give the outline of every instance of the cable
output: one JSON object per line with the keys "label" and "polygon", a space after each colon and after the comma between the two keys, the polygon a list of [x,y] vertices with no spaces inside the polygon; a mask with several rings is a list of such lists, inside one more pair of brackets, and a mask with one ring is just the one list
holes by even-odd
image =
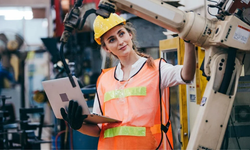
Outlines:
{"label": "cable", "polygon": [[210,15],[216,17],[216,15],[211,14],[209,10],[210,6],[209,8],[209,5],[207,10]]}
{"label": "cable", "polygon": [[209,0],[206,1],[212,2],[218,4],[219,4],[217,1]]}
{"label": "cable", "polygon": [[[58,134],[56,136],[55,140],[55,144],[56,150],[58,150],[57,142],[58,138],[61,134],[65,133],[64,144],[68,143],[67,142],[68,129],[69,129],[67,122],[65,120],[65,123],[66,129],[62,131],[58,132]],[[73,143],[72,138],[73,140],[72,135],[72,129],[70,130],[71,134],[70,132],[71,140],[70,142],[72,142],[71,145],[71,150],[73,150]]]}
{"label": "cable", "polygon": [[75,149],[73,147],[73,135],[72,128],[70,128],[70,142],[71,150]]}
{"label": "cable", "polygon": [[239,150],[241,150],[240,144],[239,143],[237,134],[235,128],[231,115],[230,116],[230,120],[232,124],[233,129],[235,134],[236,141],[239,148]]}
{"label": "cable", "polygon": [[59,136],[63,133],[65,133],[65,130],[58,132],[58,134],[56,136],[55,140],[55,144],[56,150],[58,150],[57,141]]}
{"label": "cable", "polygon": [[[209,8],[217,8],[218,10],[217,14],[218,13],[219,15],[219,11],[223,9],[218,5],[221,4],[216,1],[212,0],[206,0],[213,3],[216,3],[216,5],[214,5],[208,4],[207,8],[209,9],[205,10],[206,11],[210,14],[209,15],[216,17],[216,15],[214,15],[210,12]],[[205,6],[206,8],[206,5]]]}
{"label": "cable", "polygon": [[65,126],[66,128],[65,130],[64,143],[65,148],[67,144],[68,136],[69,128],[67,122],[65,120]]}
{"label": "cable", "polygon": [[74,29],[75,28],[80,27],[77,29],[82,29],[85,23],[86,19],[90,14],[95,13],[96,13],[96,10],[94,9],[90,9],[86,11],[83,17],[82,22],[81,20],[79,24],[79,19],[78,21],[74,21],[80,18],[80,13],[82,10],[81,8],[80,12],[76,13],[77,12],[76,10],[80,11],[77,8],[81,6],[82,4],[82,0],[77,0],[73,8],[69,13],[68,17],[67,15],[64,22],[64,24],[65,28],[60,40],[61,41],[60,52],[60,57],[64,67],[64,69],[72,85],[72,87],[76,87],[76,83],[75,83],[69,68],[68,65],[65,60],[64,55],[64,46],[68,41],[69,37],[70,37],[72,32]]}
{"label": "cable", "polygon": [[62,42],[60,48],[60,54],[61,60],[63,64],[64,68],[64,70],[67,74],[67,76],[68,76],[70,81],[72,85],[72,87],[76,87],[76,83],[75,83],[71,73],[67,64],[65,60],[64,54],[64,50],[63,49],[65,44],[66,43]]}

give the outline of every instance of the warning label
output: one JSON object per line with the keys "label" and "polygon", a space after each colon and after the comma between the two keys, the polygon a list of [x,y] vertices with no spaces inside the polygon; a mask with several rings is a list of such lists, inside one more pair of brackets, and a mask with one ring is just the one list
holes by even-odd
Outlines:
{"label": "warning label", "polygon": [[203,97],[201,102],[200,106],[204,106],[206,102],[207,98],[205,97]]}
{"label": "warning label", "polygon": [[242,43],[246,44],[248,40],[250,32],[250,30],[246,28],[239,25],[238,26],[235,31],[234,36],[233,38],[238,41]]}

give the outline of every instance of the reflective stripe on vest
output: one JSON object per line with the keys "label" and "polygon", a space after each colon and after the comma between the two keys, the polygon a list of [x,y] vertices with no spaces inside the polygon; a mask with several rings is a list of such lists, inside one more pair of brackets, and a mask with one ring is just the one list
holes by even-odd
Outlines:
{"label": "reflective stripe on vest", "polygon": [[[114,149],[115,147],[124,148],[124,143],[135,143],[140,140],[145,138],[151,141],[157,141],[156,146],[160,143],[161,139],[161,114],[159,102],[160,102],[160,94],[158,94],[160,90],[159,85],[159,60],[155,60],[156,70],[149,69],[147,65],[143,66],[139,72],[134,76],[133,76],[128,84],[124,83],[127,81],[122,82],[118,81],[114,78],[115,68],[113,68],[106,72],[102,74],[100,79],[97,84],[97,88],[99,92],[98,97],[100,101],[100,105],[102,109],[103,115],[118,119],[123,120],[123,122],[119,124],[118,123],[112,124],[106,123],[102,125],[102,129],[100,134],[98,148],[101,149]],[[170,142],[172,146],[172,136],[171,127],[167,134]],[[168,143],[166,140],[161,147],[168,148]],[[143,149],[137,145],[136,149]],[[142,141],[146,144],[151,142]],[[163,118],[169,115],[167,113]],[[123,140],[123,143],[118,141]],[[168,120],[166,117],[166,121]],[[153,136],[153,140],[151,136]],[[127,84],[124,86],[122,85]]]}
{"label": "reflective stripe on vest", "polygon": [[119,136],[123,135],[130,136],[146,136],[146,129],[145,127],[141,127],[125,126],[120,126],[118,127],[110,128],[104,131],[104,138]]}
{"label": "reflective stripe on vest", "polygon": [[145,96],[146,94],[146,87],[133,87],[129,88],[120,90],[116,90],[110,91],[105,93],[104,98],[104,102],[106,102],[112,99],[118,98],[121,97],[136,96]]}

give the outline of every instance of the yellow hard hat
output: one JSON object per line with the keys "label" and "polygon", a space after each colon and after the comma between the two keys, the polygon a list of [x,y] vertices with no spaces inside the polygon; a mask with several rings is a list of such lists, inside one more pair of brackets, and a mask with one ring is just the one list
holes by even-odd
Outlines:
{"label": "yellow hard hat", "polygon": [[94,34],[95,41],[100,45],[101,45],[101,39],[100,39],[102,35],[117,25],[118,25],[122,23],[126,24],[126,20],[123,18],[119,16],[115,13],[111,13],[109,17],[109,18],[104,19],[104,18],[98,15],[95,20],[93,24]]}

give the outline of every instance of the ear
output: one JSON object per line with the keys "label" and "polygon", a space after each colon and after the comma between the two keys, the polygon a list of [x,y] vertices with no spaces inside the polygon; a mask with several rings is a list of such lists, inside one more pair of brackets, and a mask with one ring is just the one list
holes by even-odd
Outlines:
{"label": "ear", "polygon": [[110,53],[110,51],[106,46],[102,46],[102,47],[106,52]]}
{"label": "ear", "polygon": [[129,35],[132,40],[133,36],[131,32],[129,32]]}

